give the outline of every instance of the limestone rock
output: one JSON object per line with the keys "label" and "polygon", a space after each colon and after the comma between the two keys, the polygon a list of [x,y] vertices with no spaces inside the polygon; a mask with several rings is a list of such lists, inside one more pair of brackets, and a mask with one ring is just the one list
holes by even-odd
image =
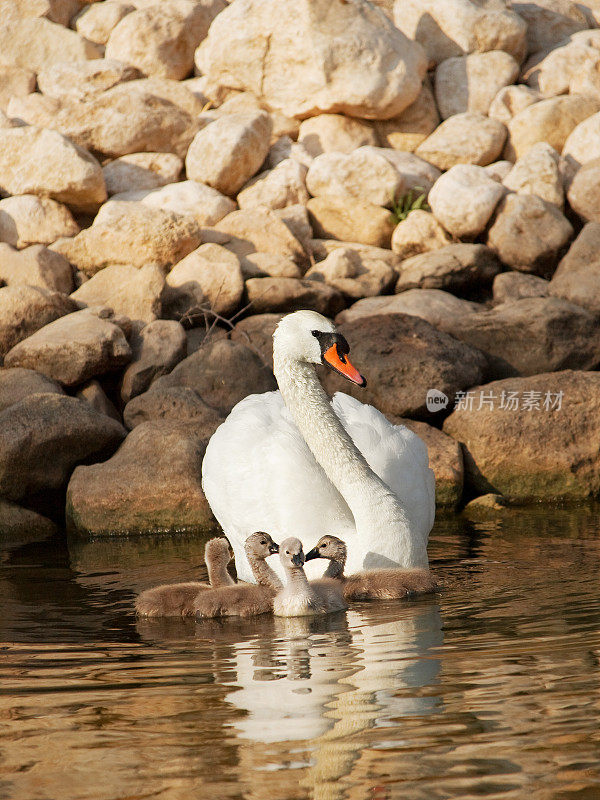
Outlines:
{"label": "limestone rock", "polygon": [[108,194],[112,195],[123,192],[150,190],[170,184],[175,183],[178,179],[183,167],[183,160],[173,153],[134,153],[120,157],[102,167]]}
{"label": "limestone rock", "polygon": [[433,289],[411,289],[393,296],[365,298],[358,301],[337,316],[336,323],[351,321],[360,317],[384,314],[406,314],[422,318],[439,330],[446,331],[447,327],[453,331],[457,319],[461,319],[465,315],[474,313],[484,309],[482,305],[459,298],[445,291]]}
{"label": "limestone rock", "polygon": [[333,239],[312,239],[310,245],[310,249],[312,253],[313,259],[317,262],[324,260],[329,254],[340,248],[347,249],[351,249],[357,252],[363,260],[383,261],[392,269],[398,271],[402,260],[398,255],[389,249],[368,245],[362,243],[350,241],[340,241]]}
{"label": "limestone rock", "polygon": [[41,129],[33,126],[11,128],[0,128],[0,189],[3,193],[15,195],[28,194],[46,195],[77,210],[95,210],[106,198],[106,189],[100,165],[92,156],[55,131]]}
{"label": "limestone rock", "polygon": [[549,294],[560,297],[588,309],[593,313],[600,314],[600,223],[596,221],[586,224],[561,261],[548,286]]}
{"label": "limestone rock", "polygon": [[335,316],[345,305],[342,293],[329,285],[313,280],[302,280],[291,278],[251,278],[246,281],[246,288],[248,299],[255,313],[289,312],[305,309],[310,309],[329,317]]}
{"label": "limestone rock", "polygon": [[49,198],[32,194],[27,194],[0,199],[0,241],[8,243],[19,250],[33,244],[51,244],[61,237],[77,235],[80,229],[67,207]]}
{"label": "limestone rock", "polygon": [[252,350],[243,344],[225,339],[208,339],[202,347],[179,363],[170,374],[158,378],[152,385],[150,391],[177,386],[186,386],[196,391],[205,403],[225,416],[241,400],[249,394],[271,391],[277,388],[273,373]]}
{"label": "limestone rock", "polygon": [[155,389],[133,398],[125,407],[124,416],[127,427],[132,429],[144,423],[154,420],[167,420],[175,422],[193,422],[197,433],[207,442],[218,426],[224,421],[225,417],[205,403],[196,391],[186,386],[176,386]]}
{"label": "limestone rock", "polygon": [[458,113],[473,112],[487,114],[491,104],[499,91],[513,83],[519,75],[519,64],[512,56],[501,50],[492,50],[487,52],[453,57],[441,62],[437,67],[435,79],[435,93],[437,105],[443,120]]}
{"label": "limestone rock", "polygon": [[505,157],[513,161],[523,155],[537,142],[545,142],[560,153],[569,135],[578,124],[600,110],[600,100],[580,95],[569,95],[546,99],[529,106],[514,116],[508,123],[508,138],[505,150]]}
{"label": "limestone rock", "polygon": [[488,232],[488,245],[506,265],[525,272],[531,272],[544,276],[552,272],[563,250],[573,235],[573,229],[570,223],[556,206],[533,195],[508,194],[501,201],[496,212],[495,218]]}
{"label": "limestone rock", "polygon": [[346,197],[379,206],[391,206],[395,198],[403,194],[404,186],[401,176],[390,162],[380,154],[378,149],[367,146],[358,149],[349,154],[334,152],[325,153],[315,158],[306,175],[306,186],[312,196],[331,196],[341,200]]}
{"label": "limestone rock", "polygon": [[67,521],[69,526],[80,534],[97,535],[123,535],[149,533],[201,532],[211,526],[213,518],[201,487],[201,466],[206,444],[192,423],[157,420],[137,426],[112,458],[104,463],[78,467],[72,475],[67,492]]}
{"label": "limestone rock", "polygon": [[[146,78],[128,81],[125,85],[120,85],[113,90],[113,94],[127,94],[133,91],[143,94],[149,94],[173,104],[192,119],[200,118],[205,104],[186,87],[184,82],[153,76]],[[199,119],[201,125],[206,123]],[[198,130],[197,126],[194,133]]]}
{"label": "limestone rock", "polygon": [[75,309],[75,304],[67,297],[57,292],[51,292],[41,288],[18,284],[0,288],[0,357],[5,356],[15,345],[33,334],[39,329]]}
{"label": "limestone rock", "polygon": [[[576,167],[600,158],[600,111],[589,117],[575,127],[566,140],[562,153],[563,157],[567,159],[570,164]],[[598,61],[600,64],[600,52],[598,52]]]}
{"label": "limestone rock", "polygon": [[132,88],[132,81],[114,87],[86,101],[78,101],[52,98],[37,93],[21,98],[13,98],[9,104],[9,115],[22,119],[29,124],[52,129],[62,134],[81,147],[113,158],[137,152],[172,152],[183,158],[200,126],[200,122],[171,102],[148,92]]}
{"label": "limestone rock", "polygon": [[293,260],[287,257],[269,253],[262,253],[259,252],[246,255],[241,262],[242,274],[244,279],[256,277],[278,277],[301,278],[304,273]]}
{"label": "limestone rock", "polygon": [[0,416],[0,495],[14,501],[27,497],[28,501],[40,493],[64,488],[75,465],[93,457],[100,459],[110,454],[125,436],[125,430],[118,422],[98,413],[82,400],[53,393],[32,395],[7,408]]}
{"label": "limestone rock", "polygon": [[64,27],[68,27],[70,20],[81,8],[81,4],[80,0],[10,0],[10,6],[7,2],[4,9],[9,15],[14,14],[22,18],[32,17],[45,18]]}
{"label": "limestone rock", "polygon": [[102,45],[106,44],[113,28],[128,14],[135,10],[135,5],[124,0],[105,0],[104,2],[87,5],[75,19],[75,28],[80,35],[88,40]]}
{"label": "limestone rock", "polygon": [[363,0],[351,0],[333,5],[327,0],[300,0],[245,0],[233,3],[215,19],[208,35],[196,53],[196,65],[211,83],[249,92],[291,117],[305,118],[322,113],[339,113],[370,119],[385,119],[398,115],[417,98],[426,67],[426,60],[420,47],[406,38],[381,11]]}
{"label": "limestone rock", "polygon": [[398,223],[393,232],[391,243],[391,248],[402,259],[406,259],[416,255],[438,249],[451,243],[451,238],[432,213],[419,209],[410,212],[406,218]]}
{"label": "limestone rock", "polygon": [[513,162],[502,160],[493,163],[483,168],[488,176],[497,182],[501,184],[513,167]]}
{"label": "limestone rock", "polygon": [[502,123],[474,112],[468,112],[452,116],[443,122],[416,150],[417,155],[444,171],[457,164],[472,164],[484,166],[496,160],[501,153],[506,137],[506,128]]}
{"label": "limestone rock", "polygon": [[252,315],[237,322],[230,335],[233,341],[237,341],[247,346],[259,355],[263,362],[273,370],[273,335],[277,326],[285,314],[281,313],[265,313]]}
{"label": "limestone rock", "polygon": [[34,72],[27,68],[5,65],[0,65],[0,110],[5,111],[12,96],[25,96],[35,91],[36,83],[36,77]]}
{"label": "limestone rock", "polygon": [[524,195],[536,195],[547,202],[562,208],[564,200],[563,184],[559,170],[559,155],[552,147],[544,142],[538,142],[529,149],[515,164],[503,181],[504,186],[511,190]]}
{"label": "limestone rock", "polygon": [[546,98],[568,93],[571,83],[577,79],[587,67],[597,62],[600,55],[599,49],[600,38],[594,44],[593,40],[588,42],[571,40],[562,43],[562,46],[536,53],[525,63],[522,73],[522,78],[532,89],[537,91]]}
{"label": "limestone rock", "polygon": [[347,296],[354,299],[379,295],[388,291],[394,284],[396,277],[396,272],[384,260],[363,259],[357,251],[350,248],[340,248],[335,250],[324,260],[314,265],[306,274],[307,279],[324,282],[338,290]]}
{"label": "limestone rock", "polygon": [[76,385],[96,376],[123,366],[130,360],[131,350],[119,326],[85,309],[68,315],[47,324],[12,348],[5,357],[5,365],[9,367],[19,366],[36,370],[66,386]]}
{"label": "limestone rock", "polygon": [[483,285],[490,284],[495,275],[500,271],[500,265],[497,258],[491,250],[483,245],[458,243],[448,245],[437,250],[412,257],[402,262],[395,292],[402,292],[413,288],[449,290],[458,293]]}
{"label": "limestone rock", "polygon": [[376,151],[389,161],[401,175],[405,194],[411,191],[416,195],[423,193],[427,196],[431,188],[441,174],[440,170],[426,161],[412,153],[386,148],[380,148]]}
{"label": "limestone rock", "polygon": [[[598,494],[600,487],[600,472],[598,460],[600,377],[598,373],[566,370],[562,372],[525,378],[511,378],[476,388],[497,398],[493,409],[486,406],[479,410],[457,409],[445,421],[444,430],[464,445],[466,483],[477,491],[502,493],[506,498],[520,502],[536,500],[580,499]],[[515,409],[506,403],[504,408],[499,407],[502,396],[519,398],[519,408]]]}
{"label": "limestone rock", "polygon": [[240,263],[236,255],[218,244],[205,243],[177,263],[167,276],[163,300],[166,315],[178,319],[184,318],[189,322],[198,317],[204,317],[201,307],[207,307],[221,316],[230,317],[240,306],[244,285]]}
{"label": "limestone rock", "polygon": [[263,172],[253,178],[242,188],[237,197],[238,204],[241,209],[260,206],[264,206],[274,209],[283,208],[288,205],[301,204],[306,204],[309,198],[305,183],[306,179],[307,168],[293,159],[287,159],[280,162],[274,169]]}
{"label": "limestone rock", "polygon": [[353,199],[341,199],[327,196],[310,199],[307,204],[312,226],[317,237],[322,238],[335,238],[344,241],[353,241],[377,247],[389,247],[394,227],[394,219],[388,210],[379,206]]}
{"label": "limestone rock", "polygon": [[424,46],[431,65],[449,58],[475,52],[502,50],[510,54],[520,63],[526,51],[526,23],[503,3],[483,3],[466,0],[446,0],[442,4],[436,0],[396,0],[394,7],[394,22],[410,39],[415,39]]}
{"label": "limestone rock", "polygon": [[478,351],[438,331],[422,319],[402,314],[381,314],[342,323],[339,330],[352,345],[351,358],[356,367],[365,373],[368,383],[365,389],[353,385],[331,371],[326,372],[323,382],[327,392],[342,391],[376,407],[385,414],[427,418],[426,397],[428,389],[435,388],[452,397],[458,391],[480,382],[486,360]]}
{"label": "limestone rock", "polygon": [[143,205],[139,203],[113,202],[111,213],[99,214],[93,225],[71,239],[63,239],[53,245],[53,249],[61,253],[78,269],[91,276],[103,268],[116,264],[125,264],[140,268],[149,263],[154,263],[161,267],[171,266],[200,245],[200,232],[197,223],[189,218]]}
{"label": "limestone rock", "polygon": [[242,262],[247,255],[257,252],[268,253],[288,257],[301,267],[307,265],[308,259],[303,247],[299,241],[293,234],[288,225],[271,209],[263,207],[240,210],[230,213],[215,225],[215,230],[220,236],[219,243],[231,250]]}
{"label": "limestone rock", "polygon": [[210,226],[214,225],[226,216],[237,209],[236,203],[215,189],[192,180],[188,180],[170,184],[156,189],[125,192],[114,195],[110,202],[115,201],[139,202],[146,206],[190,217],[202,226]]}
{"label": "limestone rock", "polygon": [[567,194],[570,206],[584,221],[600,222],[600,157],[588,162],[578,170],[570,186]]}
{"label": "limestone rock", "polygon": [[108,397],[98,380],[93,379],[81,386],[77,391],[76,396],[90,405],[95,410],[99,413],[107,416],[121,423],[121,417],[119,413],[112,402]]}
{"label": "limestone rock", "polygon": [[586,16],[576,3],[565,0],[529,0],[525,2],[514,1],[511,8],[527,23],[527,38],[528,50],[533,53],[555,47],[560,42],[572,34],[588,27]]}
{"label": "limestone rock", "polygon": [[536,91],[526,86],[520,84],[516,85],[506,86],[500,90],[493,99],[489,107],[488,116],[501,122],[507,125],[511,119],[521,111],[542,99],[542,96]]}
{"label": "limestone rock", "polygon": [[488,176],[483,168],[469,164],[459,164],[452,167],[438,179],[429,193],[428,200],[435,217],[451,235],[458,237],[475,237],[484,230],[498,203],[505,192],[502,186]]}
{"label": "limestone rock", "polygon": [[398,116],[384,120],[376,120],[374,126],[382,145],[400,151],[413,152],[436,128],[440,121],[440,117],[429,81],[426,78],[420,92],[415,101],[410,105]]}
{"label": "limestone rock", "polygon": [[548,296],[550,283],[548,281],[535,275],[528,274],[515,271],[509,271],[497,275],[493,284],[493,298],[495,304],[510,302],[530,297],[544,297]]}
{"label": "limestone rock", "polygon": [[265,168],[272,169],[282,161],[291,159],[308,168],[312,162],[313,157],[308,151],[303,143],[293,141],[289,136],[285,135],[275,141],[271,146],[264,164]]}
{"label": "limestone rock", "polygon": [[152,322],[161,316],[161,296],[165,282],[162,270],[154,264],[149,263],[139,268],[133,266],[116,264],[109,266],[95,274],[70,296],[82,307],[105,306],[113,309],[116,314],[125,316],[134,321]]}
{"label": "limestone rock", "polygon": [[106,56],[135,66],[146,74],[178,80],[185,78],[193,69],[195,48],[205,37],[213,18],[227,6],[223,0],[213,0],[209,2],[195,3],[178,0],[164,0],[160,4],[137,10],[125,16],[111,31],[106,46]]}
{"label": "limestone rock", "polygon": [[19,368],[5,368],[0,371],[0,412],[28,397],[37,394],[65,394],[62,388],[59,384],[34,370]]}
{"label": "limestone rock", "polygon": [[167,320],[156,320],[143,327],[140,332],[135,332],[131,339],[132,359],[124,371],[120,389],[120,395],[123,403],[127,403],[134,397],[146,391],[154,379],[170,372],[187,354],[187,340],[184,329],[178,322]]}
{"label": "limestone rock", "polygon": [[186,170],[189,178],[208,185],[227,195],[234,195],[258,171],[268,152],[272,125],[269,115],[264,112],[252,112],[235,114],[217,119],[197,134],[189,149],[186,160]]}
{"label": "limestone rock", "polygon": [[574,94],[590,95],[600,99],[600,60],[590,60],[585,61],[580,70],[574,73],[571,77],[568,89],[569,93]]}
{"label": "limestone rock", "polygon": [[134,68],[113,59],[104,59],[98,58],[91,61],[86,60],[76,62],[64,61],[58,62],[43,70],[36,76],[39,89],[43,94],[53,98],[80,101],[88,100],[105,91],[123,82],[140,77],[140,73]]}
{"label": "limestone rock", "polygon": [[325,113],[314,116],[303,121],[300,125],[298,141],[312,157],[328,152],[350,153],[364,145],[377,146],[379,142],[373,123],[340,114],[329,114]]}
{"label": "limestone rock", "polygon": [[52,251],[41,245],[34,245],[18,251],[4,243],[0,243],[0,284],[13,285],[26,285],[64,294],[70,294],[73,287],[73,279],[72,268],[66,259],[58,253]]}

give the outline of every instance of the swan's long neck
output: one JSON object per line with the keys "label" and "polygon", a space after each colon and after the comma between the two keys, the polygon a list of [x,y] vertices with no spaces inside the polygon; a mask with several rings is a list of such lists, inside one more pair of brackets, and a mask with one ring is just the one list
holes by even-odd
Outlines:
{"label": "swan's long neck", "polygon": [[357,535],[364,553],[362,567],[405,566],[427,566],[427,554],[420,537],[410,535],[409,524],[405,510],[393,492],[371,469],[335,414],[311,364],[291,358],[275,346],[274,351],[274,370],[282,396],[300,432],[317,461],[346,502],[354,517]]}

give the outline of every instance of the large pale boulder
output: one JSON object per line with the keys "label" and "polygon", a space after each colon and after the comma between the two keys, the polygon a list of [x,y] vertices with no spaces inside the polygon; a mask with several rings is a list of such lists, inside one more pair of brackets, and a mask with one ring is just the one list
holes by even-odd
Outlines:
{"label": "large pale boulder", "polygon": [[122,535],[152,533],[198,533],[208,528],[214,521],[201,487],[201,466],[206,444],[193,422],[156,421],[140,424],[132,431],[115,455],[104,463],[78,467],[72,475],[67,492],[67,525],[81,535]]}
{"label": "large pale boulder", "polygon": [[259,169],[269,150],[272,125],[269,114],[260,112],[241,113],[219,118],[210,124],[196,135],[189,149],[186,160],[186,170],[189,178],[208,185],[227,195],[234,195]]}
{"label": "large pale boulder", "polygon": [[335,316],[345,305],[344,297],[340,291],[332,286],[315,280],[282,277],[278,278],[267,277],[263,278],[251,278],[246,281],[246,290],[249,302],[255,313],[291,312],[304,309],[310,309],[329,317]]}
{"label": "large pale boulder", "polygon": [[233,253],[218,244],[207,243],[202,245],[176,264],[167,276],[163,298],[164,314],[179,320],[184,318],[189,322],[198,318],[203,319],[210,310],[221,316],[230,317],[240,305],[244,287],[244,283],[238,257]]}
{"label": "large pale boulder", "polygon": [[302,142],[293,141],[289,136],[285,135],[275,141],[271,146],[264,164],[265,168],[272,169],[282,161],[289,159],[293,159],[302,165],[308,168],[312,162],[313,157],[308,151]]}
{"label": "large pale boulder", "polygon": [[5,242],[18,249],[24,248],[34,244],[50,244],[62,237],[75,236],[80,229],[68,208],[64,205],[46,197],[30,194],[10,197],[0,200],[0,241]]}
{"label": "large pale boulder", "polygon": [[100,165],[89,153],[73,144],[70,140],[55,131],[46,130],[32,126],[11,128],[0,128],[0,189],[3,193],[15,195],[26,194],[46,195],[77,210],[95,210],[106,198],[106,188]]}
{"label": "large pale boulder", "polygon": [[174,386],[153,389],[135,397],[127,404],[124,410],[124,420],[128,428],[132,429],[144,423],[155,420],[167,420],[175,422],[193,422],[196,433],[206,442],[225,418],[221,413],[205,403],[196,391],[186,386]]}
{"label": "large pale boulder", "polygon": [[78,33],[86,39],[95,43],[105,45],[113,28],[128,14],[135,10],[135,5],[125,0],[104,0],[104,2],[90,4],[84,7],[74,20],[74,26]]}
{"label": "large pale boulder", "polygon": [[72,269],[68,261],[60,254],[52,251],[41,245],[34,245],[19,251],[4,243],[0,243],[0,282],[9,285],[26,285],[64,294],[70,294],[73,287],[73,276]]}
{"label": "large pale boulder", "polygon": [[64,391],[59,384],[36,371],[22,368],[5,368],[0,371],[0,412],[31,395],[43,393],[65,395]]}
{"label": "large pale boulder", "polygon": [[58,240],[52,248],[66,257],[73,266],[89,275],[94,274],[105,267],[116,264],[124,264],[140,268],[151,262],[163,268],[171,266],[200,245],[201,239],[198,224],[192,219],[170,212],[148,207],[140,203],[118,202],[113,201],[110,211],[98,215],[92,226],[82,231],[75,238]]}
{"label": "large pale boulder", "polygon": [[113,195],[125,192],[150,190],[174,183],[178,180],[183,166],[183,160],[173,153],[157,153],[145,152],[125,155],[102,166],[108,194]]}
{"label": "large pale boulder", "polygon": [[354,249],[341,247],[335,250],[322,261],[314,265],[306,274],[307,279],[324,282],[337,289],[345,295],[354,299],[380,295],[392,288],[396,278],[396,273],[386,261],[364,258]]}
{"label": "large pale boulder", "polygon": [[39,329],[55,320],[75,310],[76,306],[70,299],[61,293],[48,291],[44,289],[32,286],[15,284],[0,288],[0,358],[10,351],[15,345],[33,334]]}
{"label": "large pale boulder", "polygon": [[377,149],[377,152],[389,161],[401,175],[405,192],[412,192],[415,197],[422,193],[427,195],[434,184],[441,174],[439,169],[411,152],[405,152],[387,147]]}
{"label": "large pale boulder", "polygon": [[405,189],[401,176],[389,160],[380,154],[379,148],[363,146],[349,154],[334,152],[328,152],[316,157],[310,167],[306,176],[306,186],[312,196],[331,196],[341,199],[345,197],[380,206],[391,206],[395,199],[402,195]]}
{"label": "large pale boulder", "polygon": [[139,331],[135,331],[130,341],[132,352],[132,357],[131,361],[124,371],[120,386],[120,395],[123,402],[127,403],[134,397],[146,391],[154,379],[170,372],[187,354],[187,339],[184,329],[178,322],[170,320],[157,320],[146,325]]}
{"label": "large pale boulder", "polygon": [[396,292],[402,292],[411,289],[442,289],[460,293],[474,288],[489,285],[501,268],[498,259],[490,249],[480,244],[457,243],[448,245],[439,249],[414,256],[403,261],[399,269],[399,276],[396,286]]}
{"label": "large pale boulder", "polygon": [[0,110],[5,111],[12,96],[23,96],[31,93],[35,91],[36,83],[36,77],[34,72],[27,68],[5,65],[0,65]]}
{"label": "large pale boulder", "polygon": [[306,204],[309,198],[306,186],[307,167],[291,158],[279,162],[274,168],[261,173],[250,180],[237,195],[237,202],[240,208],[248,208],[260,206],[266,206],[273,209],[283,208],[289,205]]}
{"label": "large pale boulder", "polygon": [[521,111],[542,99],[542,96],[536,91],[526,86],[520,84],[503,87],[493,99],[489,107],[488,116],[506,124]]}
{"label": "large pale boulder", "polygon": [[536,143],[544,141],[560,153],[569,135],[577,125],[600,110],[600,99],[581,95],[568,95],[546,99],[529,106],[521,111],[508,122],[508,137],[505,149],[505,157],[513,161],[523,155]]}
{"label": "large pale boulder", "polygon": [[390,119],[374,121],[374,126],[381,144],[386,147],[405,152],[413,152],[424,139],[435,130],[441,120],[432,89],[429,81],[426,78],[420,92],[415,101],[399,115]]}
{"label": "large pale boulder", "polygon": [[117,421],[97,412],[83,400],[54,393],[32,394],[12,405],[0,414],[0,495],[12,501],[27,498],[29,502],[34,498],[53,490],[64,489],[71,473],[77,464],[93,458],[100,459],[105,458],[113,452],[125,436],[125,430]]}
{"label": "large pale boulder", "polygon": [[426,61],[422,49],[403,35],[381,11],[363,0],[332,4],[327,0],[236,0],[214,20],[208,35],[196,53],[196,65],[209,81],[233,89],[249,91],[289,116],[303,118],[323,113],[340,113],[367,119],[385,119],[398,115],[417,98],[426,68]]}
{"label": "large pale boulder", "polygon": [[[600,111],[590,116],[578,124],[569,135],[565,142],[562,153],[563,157],[567,160],[570,165],[575,168],[590,161],[600,158]],[[598,52],[598,62],[600,65],[600,52]]]}
{"label": "large pale boulder", "polygon": [[425,418],[430,416],[426,406],[427,391],[434,388],[451,397],[458,391],[480,382],[486,360],[477,350],[437,330],[422,319],[404,314],[382,314],[377,316],[362,317],[341,324],[338,329],[352,345],[352,361],[364,373],[368,381],[366,389],[355,387],[332,371],[326,372],[323,382],[328,392],[342,391],[376,407],[384,413]]}
{"label": "large pale boulder", "polygon": [[549,294],[560,297],[589,309],[593,313],[600,314],[600,220],[586,224],[561,261],[548,286]]}
{"label": "large pale boulder", "polygon": [[572,75],[569,84],[569,93],[573,94],[592,95],[600,100],[600,59],[593,60],[591,59],[585,61],[581,69]]}
{"label": "large pale boulder", "polygon": [[534,195],[521,195],[510,193],[502,199],[497,209],[493,223],[489,229],[487,244],[507,266],[526,272],[531,272],[544,276],[552,273],[560,256],[573,234],[573,227],[567,219],[557,207]]}
{"label": "large pale boulder", "polygon": [[108,206],[112,201],[140,203],[149,207],[190,217],[202,226],[210,226],[214,225],[226,216],[237,209],[236,203],[215,189],[192,180],[187,180],[151,190],[128,191],[117,194],[105,205]]}
{"label": "large pale boulder", "polygon": [[185,78],[193,70],[194,52],[199,43],[203,40],[214,17],[226,7],[224,0],[206,0],[196,3],[185,0],[164,0],[159,4],[137,10],[125,16],[111,31],[106,46],[106,56],[133,65],[146,74],[178,80]]}
{"label": "large pale boulder", "polygon": [[102,57],[102,49],[71,30],[43,18],[22,17],[10,13],[10,4],[5,4],[8,8],[3,9],[3,23],[0,27],[0,63],[28,69],[37,73],[57,62],[64,61],[77,61]]}
{"label": "large pale boulder", "polygon": [[456,325],[456,321],[466,315],[475,313],[484,309],[482,305],[459,298],[454,295],[444,291],[435,289],[410,289],[397,295],[367,298],[359,300],[350,307],[339,314],[336,319],[336,323],[351,321],[360,317],[387,314],[406,314],[422,318],[435,327],[442,331],[453,330]]}
{"label": "large pale boulder", "polygon": [[244,256],[241,263],[242,273],[244,279],[256,277],[280,277],[301,278],[304,274],[304,270],[288,257],[269,253],[264,253],[256,252]]}
{"label": "large pale boulder", "polygon": [[356,251],[360,255],[363,260],[383,261],[394,270],[398,270],[402,260],[399,256],[388,248],[383,248],[353,241],[341,241],[334,239],[312,239],[310,243],[310,250],[315,262],[319,262],[325,259],[331,253],[338,249],[351,249]]}
{"label": "large pale boulder", "polygon": [[327,239],[335,238],[345,242],[351,241],[383,248],[390,246],[394,225],[394,219],[388,209],[348,197],[343,199],[336,197],[325,196],[313,198],[307,202],[307,207],[316,237]]}
{"label": "large pale boulder", "polygon": [[434,215],[430,212],[420,209],[415,209],[409,213],[406,218],[398,223],[393,232],[391,243],[391,248],[402,260],[426,252],[439,249],[451,243],[451,238]]}
{"label": "large pale boulder", "polygon": [[164,285],[164,273],[156,264],[148,263],[138,269],[134,266],[116,264],[102,269],[81,285],[70,297],[83,307],[106,306],[113,309],[116,315],[125,316],[134,321],[149,323],[162,315],[161,296]]}
{"label": "large pale boulder", "polygon": [[[600,465],[598,457],[598,441],[600,437],[600,376],[597,372],[567,371],[524,378],[511,378],[477,387],[473,390],[476,399],[471,409],[466,401],[445,420],[443,430],[462,443],[465,459],[466,484],[479,492],[499,492],[507,498],[519,502],[531,501],[572,500],[598,495],[600,488]],[[491,399],[492,408],[489,403],[477,409],[479,392]]]}
{"label": "large pale boulder", "polygon": [[521,61],[526,51],[526,25],[522,18],[503,3],[472,2],[468,0],[446,0],[442,3],[437,0],[396,0],[394,7],[394,19],[396,26],[410,38],[420,42],[425,49],[431,65],[449,58],[475,52],[502,50],[512,55],[517,61]]}
{"label": "large pale boulder", "polygon": [[5,357],[5,365],[9,367],[23,367],[36,370],[66,386],[78,385],[92,377],[120,368],[130,360],[131,350],[120,327],[107,318],[103,318],[85,309],[64,316],[44,326],[12,348]]}
{"label": "large pale boulder", "polygon": [[583,165],[577,172],[569,187],[567,195],[570,206],[584,222],[600,222],[600,158],[597,158]]}
{"label": "large pale boulder", "polygon": [[438,65],[435,76],[435,96],[438,108],[443,119],[467,111],[487,114],[491,104],[500,89],[513,83],[519,75],[519,64],[512,56],[501,50],[493,50],[483,53],[475,53],[465,56],[458,56],[447,59]]}
{"label": "large pale boulder", "polygon": [[[308,257],[301,243],[292,231],[290,226],[274,211],[265,207],[234,211],[219,221],[214,228],[216,235],[214,241],[232,251],[242,261],[248,255],[258,252],[288,257],[302,268],[308,265]],[[205,231],[205,239],[209,239],[208,231]]]}
{"label": "large pale boulder", "polygon": [[515,164],[503,180],[504,186],[513,191],[525,195],[535,195],[548,202],[562,208],[564,200],[563,184],[559,168],[559,155],[551,146],[544,142],[538,142],[529,149]]}
{"label": "large pale boulder", "polygon": [[512,3],[512,8],[527,24],[527,39],[528,49],[530,53],[552,48],[574,33],[589,27],[585,14],[578,4],[569,0],[528,0],[524,2],[519,0]]}
{"label": "large pale boulder", "polygon": [[507,302],[511,302],[529,297],[548,297],[550,282],[535,275],[514,271],[509,271],[497,275],[493,284],[493,299],[495,304],[499,304]]}
{"label": "large pale boulder", "polygon": [[378,138],[372,122],[357,119],[340,114],[319,114],[303,121],[300,125],[298,140],[312,157],[328,152],[350,153],[363,145],[378,145]]}
{"label": "large pale boulder", "polygon": [[475,112],[465,112],[448,118],[428,137],[416,149],[417,155],[442,170],[446,170],[457,164],[473,164],[484,166],[496,160],[502,151],[506,137],[506,127],[500,122]]}
{"label": "large pale boulder", "polygon": [[473,238],[483,231],[505,191],[501,185],[488,176],[483,168],[469,164],[460,164],[452,167],[438,179],[429,193],[428,202],[435,217],[452,236]]}
{"label": "large pale boulder", "polygon": [[[545,98],[568,93],[572,84],[577,85],[584,71],[592,65],[596,64],[600,56],[600,35],[595,40],[591,35],[587,41],[575,38],[566,40],[561,46],[536,53],[528,59],[523,68],[521,79]],[[590,30],[589,34],[600,34]],[[577,93],[577,89],[573,89],[572,93]]]}
{"label": "large pale boulder", "polygon": [[140,73],[134,68],[113,59],[97,59],[74,62],[64,61],[58,62],[43,70],[37,76],[38,90],[45,95],[59,99],[81,101],[88,100],[101,93],[123,82],[140,77]]}

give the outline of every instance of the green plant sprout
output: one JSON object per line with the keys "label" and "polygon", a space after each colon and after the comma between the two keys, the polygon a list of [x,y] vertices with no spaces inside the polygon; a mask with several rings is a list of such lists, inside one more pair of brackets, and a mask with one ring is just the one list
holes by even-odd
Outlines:
{"label": "green plant sprout", "polygon": [[411,211],[418,210],[430,211],[430,205],[427,203],[425,189],[422,187],[418,186],[410,190],[400,198],[392,198],[391,212],[396,224],[406,219]]}

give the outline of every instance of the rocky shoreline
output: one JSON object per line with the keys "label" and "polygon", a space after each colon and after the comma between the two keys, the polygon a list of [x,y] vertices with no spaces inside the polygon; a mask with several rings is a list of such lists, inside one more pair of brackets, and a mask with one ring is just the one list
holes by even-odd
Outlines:
{"label": "rocky shoreline", "polygon": [[331,372],[321,376],[328,392],[346,391],[416,431],[427,444],[436,476],[438,509],[502,510],[509,503],[580,501],[600,495],[600,6],[597,1],[537,0],[528,3],[415,0],[232,0],[5,0],[0,39],[0,464],[0,528],[3,536],[35,535],[66,515],[68,527],[84,536],[206,529],[214,523],[199,482],[205,443],[236,403],[248,394],[273,390],[271,335],[282,314],[306,307],[336,319],[369,386],[355,389]]}

